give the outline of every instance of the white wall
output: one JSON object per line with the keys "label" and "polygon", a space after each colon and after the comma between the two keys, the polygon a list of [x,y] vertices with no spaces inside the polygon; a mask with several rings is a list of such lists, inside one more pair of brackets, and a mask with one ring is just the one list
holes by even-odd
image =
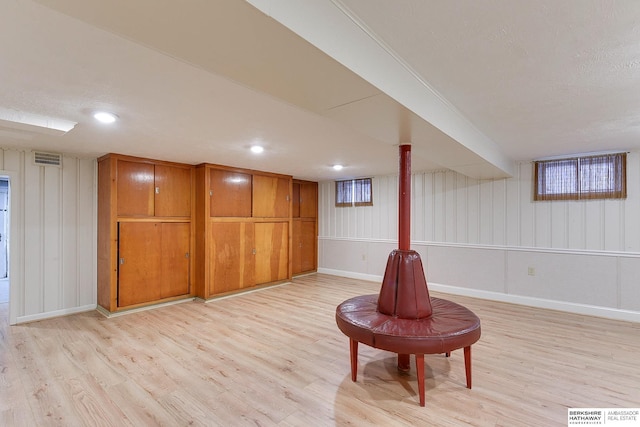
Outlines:
{"label": "white wall", "polygon": [[[532,202],[532,163],[519,163],[514,179],[480,181],[449,171],[417,173],[412,176],[412,248],[421,253],[430,288],[494,299],[640,321],[640,222],[640,153],[632,152],[627,159],[628,198],[624,200]],[[388,253],[397,246],[397,176],[373,177],[374,207],[334,208],[334,182],[322,182],[319,189],[319,271],[380,281]]]}
{"label": "white wall", "polygon": [[0,176],[8,176],[10,180],[11,203],[10,208],[10,324],[18,323],[82,311],[96,308],[96,160],[64,156],[62,167],[37,166],[32,163],[32,151],[0,149]]}

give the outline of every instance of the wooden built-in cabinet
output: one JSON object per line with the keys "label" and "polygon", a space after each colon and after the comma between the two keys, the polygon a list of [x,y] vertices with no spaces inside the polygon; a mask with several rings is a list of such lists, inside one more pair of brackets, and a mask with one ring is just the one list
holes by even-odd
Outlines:
{"label": "wooden built-in cabinet", "polygon": [[111,154],[98,159],[98,305],[111,312],[148,304],[191,296],[193,238],[192,215],[194,211],[192,195],[195,179],[194,166]]}
{"label": "wooden built-in cabinet", "polygon": [[317,270],[317,220],[318,214],[317,210],[318,190],[318,184],[314,182],[298,180],[294,180],[292,185],[293,191],[292,216],[292,275],[311,272]]}
{"label": "wooden built-in cabinet", "polygon": [[288,176],[208,164],[196,166],[196,274],[197,278],[196,295],[205,299],[222,294],[291,278],[290,240],[291,232],[291,198],[292,178]]}
{"label": "wooden built-in cabinet", "polygon": [[195,166],[113,154],[98,158],[98,305],[110,312],[195,296],[205,299],[224,294],[290,279],[296,274],[317,270],[317,183],[293,180],[291,176],[208,164]]}

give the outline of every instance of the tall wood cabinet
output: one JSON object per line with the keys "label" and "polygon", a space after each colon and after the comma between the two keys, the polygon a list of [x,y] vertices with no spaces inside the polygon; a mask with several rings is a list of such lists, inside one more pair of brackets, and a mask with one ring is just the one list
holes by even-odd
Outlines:
{"label": "tall wood cabinet", "polygon": [[194,168],[189,165],[111,154],[98,159],[98,305],[111,312],[157,302],[181,298],[191,295],[193,239],[192,217],[194,210],[192,191],[195,181]]}
{"label": "tall wood cabinet", "polygon": [[98,158],[98,305],[110,312],[195,296],[205,299],[262,285],[291,279],[294,275],[317,270],[317,182],[293,180],[291,176],[210,164],[195,166],[113,154]]}
{"label": "tall wood cabinet", "polygon": [[311,272],[317,270],[317,249],[318,245],[317,238],[318,233],[317,229],[318,207],[318,186],[317,182],[294,180],[293,185],[292,224],[292,271],[293,275]]}
{"label": "tall wood cabinet", "polygon": [[196,295],[205,299],[225,293],[253,287],[257,285],[291,279],[291,202],[292,178],[288,176],[208,164],[196,166]]}

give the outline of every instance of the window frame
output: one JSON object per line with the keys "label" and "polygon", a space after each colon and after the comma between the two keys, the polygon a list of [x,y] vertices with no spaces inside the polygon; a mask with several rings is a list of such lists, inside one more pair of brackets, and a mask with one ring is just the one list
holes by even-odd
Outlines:
{"label": "window frame", "polygon": [[[373,206],[373,195],[372,178],[359,178],[354,179],[335,181],[335,207],[348,207]],[[367,192],[367,188],[369,197],[368,200],[356,201],[358,194],[361,196],[366,196]],[[364,184],[364,191],[357,191],[359,184]],[[348,200],[341,199],[341,196],[348,196]],[[350,186],[349,190],[345,189]]]}
{"label": "window frame", "polygon": [[[610,153],[538,160],[534,162],[533,201],[562,200],[626,199],[627,195],[626,174],[626,152]],[[552,171],[546,171],[552,168],[558,169],[557,178],[561,180],[557,186],[560,190],[564,185],[566,191],[548,192],[549,187],[546,183]],[[597,187],[584,190],[585,183]],[[609,184],[604,187],[598,187],[601,183]],[[605,171],[603,175],[598,175],[599,171]]]}

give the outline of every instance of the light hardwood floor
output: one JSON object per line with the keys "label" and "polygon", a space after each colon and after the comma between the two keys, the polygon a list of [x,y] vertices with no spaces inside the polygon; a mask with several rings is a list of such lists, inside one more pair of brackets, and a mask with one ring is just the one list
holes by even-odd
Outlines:
{"label": "light hardwood floor", "polygon": [[207,303],[189,302],[108,319],[95,312],[7,327],[7,304],[0,304],[0,426],[62,426],[126,425],[293,426],[369,425],[390,426],[567,426],[567,407],[640,407],[640,324],[623,322],[435,293],[466,306],[482,319],[482,338],[473,347],[473,390],[466,389],[462,350],[454,352],[450,358],[439,355],[425,356],[426,407],[419,407],[413,357],[410,374],[398,373],[394,354],[360,345],[358,382],[350,381],[348,339],[335,327],[335,306],[351,296],[379,292],[378,284],[318,274],[295,279],[292,283]]}

